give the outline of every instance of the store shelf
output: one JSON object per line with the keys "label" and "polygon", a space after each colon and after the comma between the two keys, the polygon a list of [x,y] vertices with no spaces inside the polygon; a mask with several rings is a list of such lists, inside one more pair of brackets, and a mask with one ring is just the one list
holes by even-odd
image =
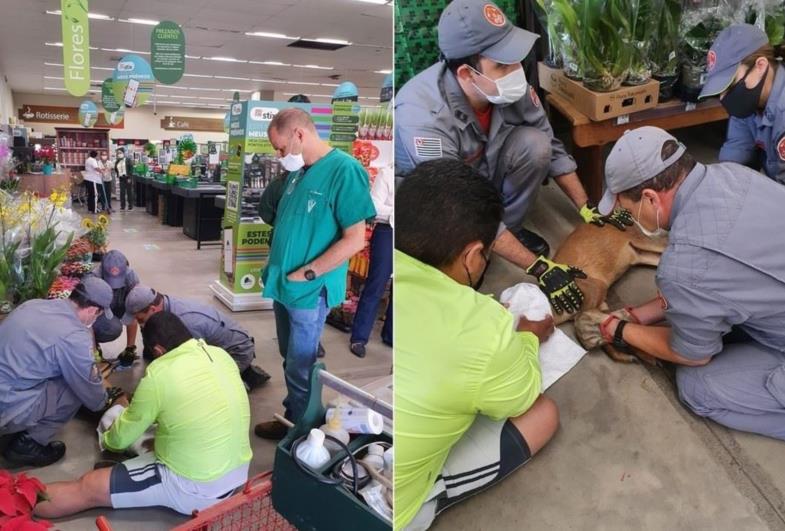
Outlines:
{"label": "store shelf", "polygon": [[76,151],[85,151],[98,150],[102,149],[106,150],[108,148],[92,147],[73,147],[61,146],[57,146],[57,149],[61,150]]}

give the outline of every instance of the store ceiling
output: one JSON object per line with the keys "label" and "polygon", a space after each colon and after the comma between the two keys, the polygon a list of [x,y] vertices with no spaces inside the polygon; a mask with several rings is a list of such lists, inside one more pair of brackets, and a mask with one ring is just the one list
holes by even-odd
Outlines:
{"label": "store ceiling", "polygon": [[[175,21],[184,27],[186,41],[186,74],[175,86],[157,85],[156,98],[159,104],[207,108],[225,106],[235,88],[245,95],[255,90],[275,90],[279,99],[297,93],[309,94],[314,102],[327,102],[338,83],[347,79],[358,86],[362,103],[370,105],[377,101],[385,74],[376,72],[392,69],[392,28],[393,10],[390,4],[378,4],[368,0],[89,0],[89,10],[92,16],[107,16],[115,20],[90,19],[91,61],[94,96],[99,97],[100,82],[112,74],[111,70],[126,50],[149,52],[151,25],[121,21],[131,19]],[[45,13],[60,9],[59,0],[0,0],[0,69],[14,92],[67,95],[63,87],[62,48],[52,44],[61,42],[60,16]],[[265,32],[306,39],[338,39],[353,43],[335,51],[289,48],[294,39],[248,36],[252,32]],[[234,58],[243,62],[231,62],[206,58]],[[304,68],[293,65],[313,65],[332,69]],[[285,63],[279,64],[255,64],[250,61]]]}

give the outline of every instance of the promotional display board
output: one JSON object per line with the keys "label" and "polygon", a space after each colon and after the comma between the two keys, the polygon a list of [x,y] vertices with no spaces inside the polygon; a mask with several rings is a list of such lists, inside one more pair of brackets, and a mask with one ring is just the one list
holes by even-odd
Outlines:
{"label": "promotional display board", "polygon": [[102,85],[101,93],[102,97],[102,105],[105,111],[110,113],[119,110],[121,106],[114,94],[114,81],[112,77],[105,79]]}
{"label": "promotional display board", "polygon": [[93,127],[96,123],[98,119],[98,109],[94,102],[86,100],[80,104],[78,114],[79,123],[85,127]]}
{"label": "promotional display board", "polygon": [[115,68],[113,75],[113,92],[116,99],[127,107],[134,107],[145,104],[152,94],[154,85],[154,77],[149,63],[143,58],[134,54],[129,54],[122,57]]}
{"label": "promotional display board", "polygon": [[163,21],[154,27],[151,33],[151,61],[152,71],[156,79],[163,84],[174,84],[181,79],[185,70],[185,36],[179,25],[170,21]]}
{"label": "promotional display board", "polygon": [[70,94],[77,97],[85,95],[90,88],[90,47],[88,9],[88,0],[61,0],[61,16],[63,55],[64,83],[65,87]]}

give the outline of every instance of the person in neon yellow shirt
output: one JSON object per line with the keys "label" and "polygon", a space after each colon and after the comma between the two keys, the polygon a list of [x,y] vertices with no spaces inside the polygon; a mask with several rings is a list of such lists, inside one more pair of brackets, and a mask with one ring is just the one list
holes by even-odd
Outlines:
{"label": "person in neon yellow shirt", "polygon": [[147,368],[130,404],[99,438],[103,446],[114,451],[124,450],[137,440],[153,423],[157,424],[153,451],[110,467],[91,471],[78,480],[54,483],[47,487],[48,500],[37,505],[35,511],[40,517],[55,518],[97,507],[128,508],[132,507],[165,506],[184,514],[204,509],[226,497],[246,481],[252,454],[249,441],[250,413],[248,398],[236,364],[226,351],[193,338],[181,320],[171,312],[160,312],[148,320],[142,332],[145,344],[152,345],[156,358]]}
{"label": "person in neon yellow shirt", "polygon": [[420,164],[396,191],[395,278],[396,348],[394,360],[395,529],[419,530],[428,528],[437,514],[449,506],[500,481],[539,451],[552,437],[558,426],[558,410],[554,402],[542,394],[538,347],[554,331],[552,318],[535,322],[522,319],[515,327],[513,315],[491,297],[478,293],[502,219],[503,203],[495,187],[462,161],[441,159]]}

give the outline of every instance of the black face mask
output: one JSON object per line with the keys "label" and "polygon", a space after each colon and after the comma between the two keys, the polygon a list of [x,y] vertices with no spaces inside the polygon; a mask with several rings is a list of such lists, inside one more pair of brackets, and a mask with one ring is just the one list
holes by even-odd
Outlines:
{"label": "black face mask", "polygon": [[481,255],[485,261],[485,266],[481,275],[476,284],[473,283],[471,275],[464,262],[464,268],[468,278],[470,286],[478,292],[484,281],[485,276],[490,263],[490,258],[481,253]]}
{"label": "black face mask", "polygon": [[721,103],[730,116],[736,117],[742,119],[746,118],[752,115],[757,111],[760,98],[768,72],[768,68],[756,86],[750,89],[744,84],[745,79],[754,68],[750,67],[747,72],[741,80],[735,84],[721,100]]}

